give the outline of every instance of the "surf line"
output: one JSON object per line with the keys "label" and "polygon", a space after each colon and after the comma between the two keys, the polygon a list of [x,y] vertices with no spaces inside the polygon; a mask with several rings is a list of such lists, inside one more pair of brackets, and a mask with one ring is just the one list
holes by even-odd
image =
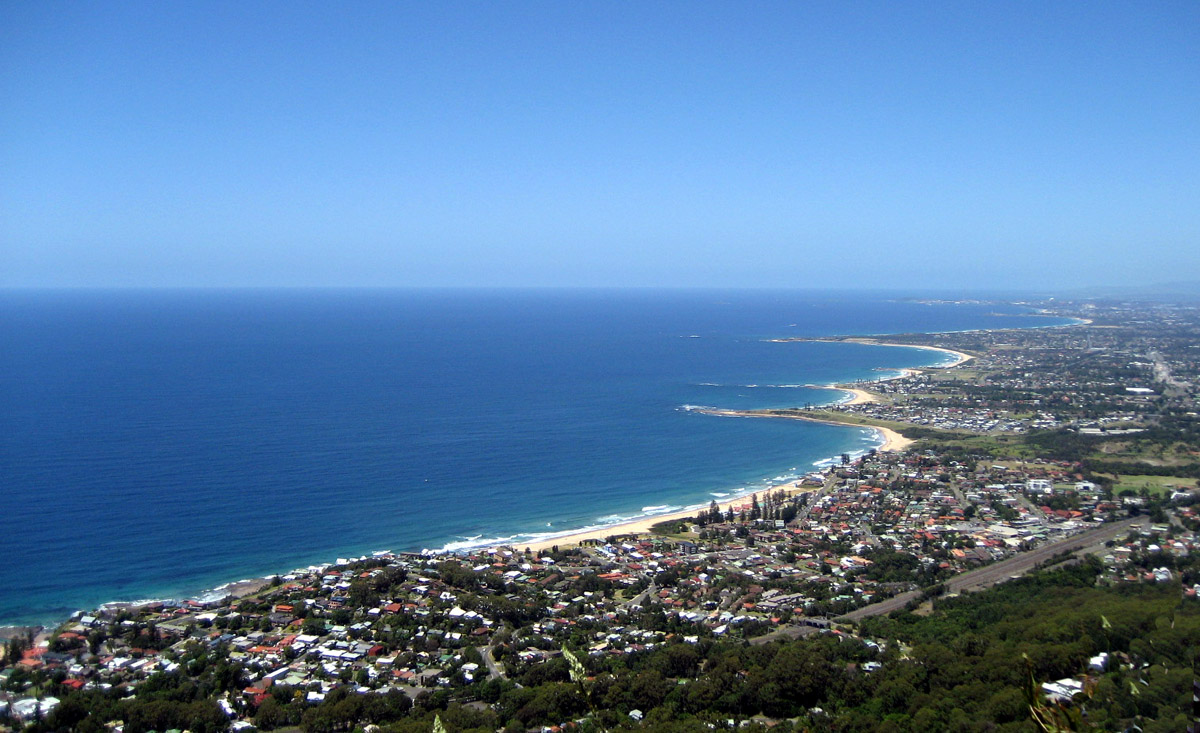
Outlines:
{"label": "surf line", "polygon": [[877,450],[884,452],[900,452],[910,446],[914,441],[889,428],[879,426],[845,422],[815,417],[805,414],[804,410],[796,408],[786,409],[770,409],[742,410],[702,407],[692,410],[698,413],[723,417],[762,418],[776,418],[800,420],[829,425],[854,428],[868,428],[875,431],[879,436],[881,443]]}

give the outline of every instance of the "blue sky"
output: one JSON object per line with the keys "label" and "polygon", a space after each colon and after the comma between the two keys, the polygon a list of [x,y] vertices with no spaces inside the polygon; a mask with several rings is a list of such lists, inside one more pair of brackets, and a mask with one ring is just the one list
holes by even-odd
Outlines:
{"label": "blue sky", "polygon": [[0,10],[0,286],[812,286],[926,288],[1056,288],[1200,279],[1200,2],[975,3],[146,3],[9,2]]}

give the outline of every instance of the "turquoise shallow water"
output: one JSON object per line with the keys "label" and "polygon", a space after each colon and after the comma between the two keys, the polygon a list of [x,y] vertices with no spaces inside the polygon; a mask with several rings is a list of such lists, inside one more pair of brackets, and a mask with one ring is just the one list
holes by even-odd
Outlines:
{"label": "turquoise shallow water", "polygon": [[876,446],[874,431],[786,421],[726,419],[689,412],[684,406],[765,407],[836,401],[843,393],[803,386],[881,377],[883,368],[931,365],[945,358],[934,352],[846,344],[769,342],[767,338],[1050,325],[1054,322],[980,305],[925,305],[866,294],[634,291],[137,291],[133,292],[0,292],[0,514],[10,521],[0,540],[0,624],[47,622],[107,601],[192,595],[228,581],[380,549],[460,548],[499,538],[520,540],[694,504],[810,471],[825,458]]}

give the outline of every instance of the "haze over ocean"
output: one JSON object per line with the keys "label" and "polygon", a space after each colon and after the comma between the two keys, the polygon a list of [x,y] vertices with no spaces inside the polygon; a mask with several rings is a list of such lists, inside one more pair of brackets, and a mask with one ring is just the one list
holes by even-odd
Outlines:
{"label": "haze over ocean", "polygon": [[498,538],[522,540],[674,507],[707,503],[715,495],[762,487],[779,477],[804,474],[825,458],[876,446],[875,433],[855,428],[772,420],[733,420],[690,413],[681,406],[760,407],[836,401],[845,393],[798,386],[883,377],[878,368],[931,365],[944,357],[932,352],[848,344],[767,342],[765,338],[1052,325],[1061,322],[986,305],[927,305],[878,295],[747,291],[375,291],[11,291],[0,294],[0,511],[10,522],[0,541],[0,625],[52,621],[111,600],[189,596],[225,582],[380,549],[455,548]]}
{"label": "haze over ocean", "polygon": [[[11,525],[0,540],[0,624],[54,619],[107,600],[189,595],[231,580],[377,549],[440,548],[575,528],[736,491],[873,444],[874,434],[851,428],[703,416],[681,406],[752,407],[837,400],[840,394],[797,386],[880,376],[876,367],[926,365],[937,354],[842,344],[770,343],[764,337],[949,330],[1045,323],[978,305],[930,306],[861,292],[1104,294],[1200,282],[1199,4],[900,4],[556,3],[156,3],[0,3],[0,513]],[[861,293],[781,294],[812,285]]]}

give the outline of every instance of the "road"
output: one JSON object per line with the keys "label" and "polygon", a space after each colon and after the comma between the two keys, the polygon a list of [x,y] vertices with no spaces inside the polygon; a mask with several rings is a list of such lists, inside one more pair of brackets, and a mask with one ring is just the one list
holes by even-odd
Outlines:
{"label": "road", "polygon": [[1160,353],[1156,351],[1151,351],[1147,354],[1151,359],[1153,363],[1153,371],[1156,380],[1169,386],[1179,388],[1187,388],[1188,384],[1182,380],[1173,377],[1169,366],[1165,361]]}
{"label": "road", "polygon": [[656,579],[652,579],[648,587],[643,591],[632,599],[622,604],[621,609],[627,609],[634,607],[644,608],[646,601],[652,594],[657,592]]}
{"label": "road", "polygon": [[[1144,516],[1106,524],[1054,543],[1047,544],[1005,560],[957,575],[946,582],[947,592],[960,593],[982,589],[1007,580],[1015,575],[1023,575],[1054,556],[1067,551],[1072,552],[1122,536],[1138,523],[1148,527],[1148,519]],[[910,591],[856,610],[836,619],[840,622],[850,622],[873,616],[884,615],[902,608],[910,601],[920,596],[920,591]]]}
{"label": "road", "polygon": [[497,664],[493,656],[493,646],[489,645],[484,647],[477,647],[485,664],[491,679],[507,678],[504,672]]}

